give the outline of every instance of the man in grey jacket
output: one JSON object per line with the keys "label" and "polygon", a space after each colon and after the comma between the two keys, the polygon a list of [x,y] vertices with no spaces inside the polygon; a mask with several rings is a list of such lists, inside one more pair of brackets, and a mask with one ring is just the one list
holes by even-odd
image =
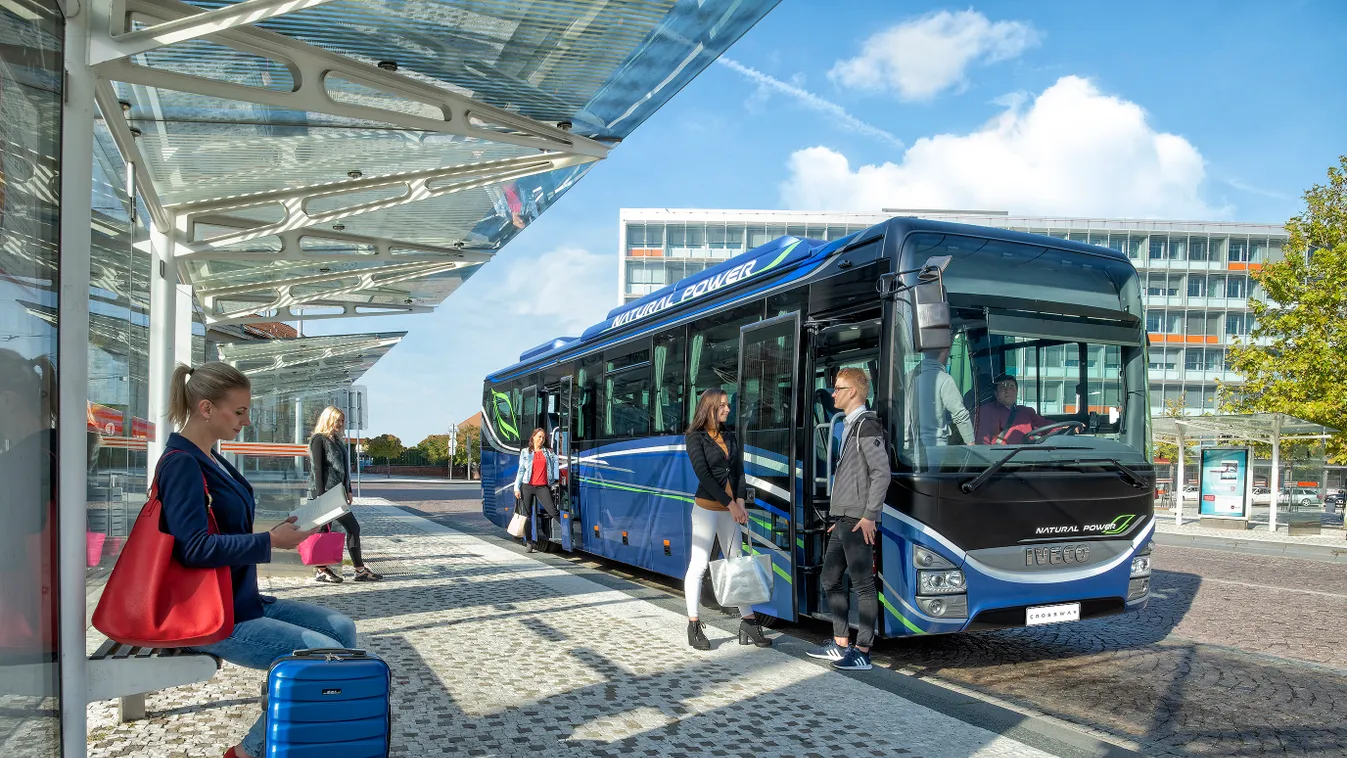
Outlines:
{"label": "man in grey jacket", "polygon": [[906,411],[907,449],[914,452],[918,465],[932,467],[939,465],[940,457],[935,448],[950,445],[952,433],[956,433],[960,444],[972,444],[974,439],[971,416],[956,383],[946,369],[949,350],[932,350],[924,352],[921,362],[907,374],[907,396]]}
{"label": "man in grey jacket", "polygon": [[[878,531],[878,523],[891,477],[890,463],[883,428],[876,415],[864,406],[871,385],[864,371],[857,368],[845,368],[839,371],[834,383],[833,395],[836,406],[846,414],[840,457],[837,465],[829,514],[832,519],[821,578],[826,593],[833,622],[834,639],[820,649],[809,651],[810,656],[831,661],[838,670],[869,670],[871,666],[869,652],[875,636],[879,605],[873,573],[874,545]],[[848,576],[858,601],[859,628],[855,646],[849,646],[849,596],[845,580]]]}

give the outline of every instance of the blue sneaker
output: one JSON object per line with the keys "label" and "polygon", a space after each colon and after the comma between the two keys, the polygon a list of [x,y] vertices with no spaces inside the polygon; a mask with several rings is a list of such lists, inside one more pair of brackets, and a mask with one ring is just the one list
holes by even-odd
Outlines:
{"label": "blue sneaker", "polygon": [[854,647],[848,649],[846,656],[832,664],[834,669],[845,671],[866,671],[872,669],[871,659],[869,654],[861,651]]}
{"label": "blue sneaker", "polygon": [[838,646],[834,641],[830,640],[823,646],[814,650],[807,651],[807,655],[814,658],[836,662],[844,659],[851,648]]}

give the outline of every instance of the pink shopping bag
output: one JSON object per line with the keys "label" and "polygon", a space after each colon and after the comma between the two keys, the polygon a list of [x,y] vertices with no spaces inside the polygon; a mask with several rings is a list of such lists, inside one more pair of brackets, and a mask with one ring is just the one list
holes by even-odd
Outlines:
{"label": "pink shopping bag", "polygon": [[303,564],[308,565],[327,565],[340,566],[343,559],[344,542],[345,538],[344,534],[328,531],[322,531],[314,534],[300,543],[297,548]]}
{"label": "pink shopping bag", "polygon": [[103,550],[107,535],[100,532],[86,531],[86,539],[87,567],[93,567],[98,566],[101,560]]}

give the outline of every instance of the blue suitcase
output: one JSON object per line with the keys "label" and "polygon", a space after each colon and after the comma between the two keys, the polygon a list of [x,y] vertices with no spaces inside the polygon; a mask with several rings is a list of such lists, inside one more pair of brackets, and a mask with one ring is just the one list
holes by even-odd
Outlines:
{"label": "blue suitcase", "polygon": [[297,651],[274,662],[268,672],[265,746],[264,755],[270,758],[385,758],[389,751],[391,732],[390,694],[391,674],[388,665],[378,657],[363,650],[323,648]]}

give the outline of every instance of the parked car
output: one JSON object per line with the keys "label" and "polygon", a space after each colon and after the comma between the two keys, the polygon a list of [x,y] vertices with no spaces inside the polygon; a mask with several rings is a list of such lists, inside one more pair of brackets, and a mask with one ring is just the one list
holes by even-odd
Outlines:
{"label": "parked car", "polygon": [[1199,498],[1199,489],[1197,485],[1185,485],[1183,488],[1183,494],[1182,496],[1184,501],[1197,501]]}
{"label": "parked car", "polygon": [[1305,507],[1319,506],[1323,504],[1317,489],[1302,487],[1283,488],[1278,500],[1279,504],[1287,504]]}
{"label": "parked car", "polygon": [[1271,501],[1271,495],[1269,489],[1265,487],[1259,487],[1257,486],[1252,488],[1252,505],[1270,505]]}

